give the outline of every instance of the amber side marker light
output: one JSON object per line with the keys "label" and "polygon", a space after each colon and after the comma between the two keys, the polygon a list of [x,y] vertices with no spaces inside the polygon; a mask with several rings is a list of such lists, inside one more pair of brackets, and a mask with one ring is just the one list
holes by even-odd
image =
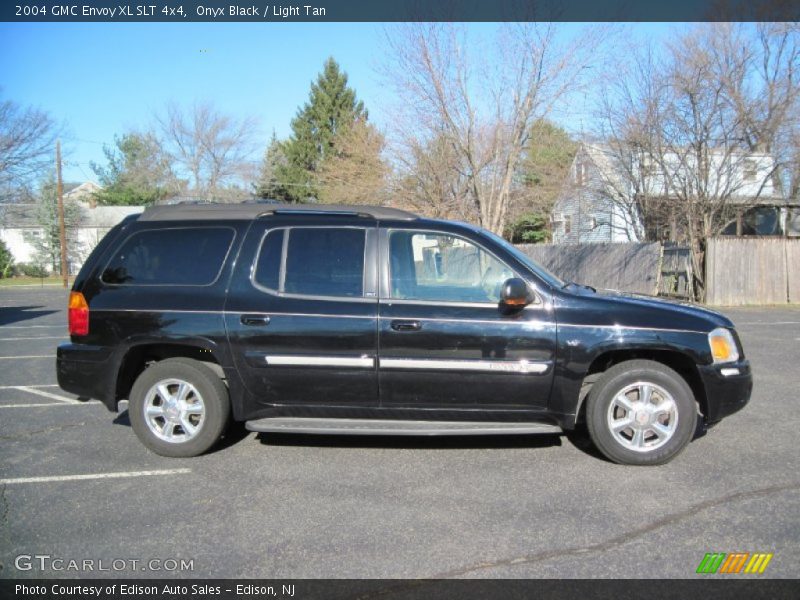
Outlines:
{"label": "amber side marker light", "polygon": [[529,302],[523,297],[518,298],[509,298],[503,301],[507,306],[524,306]]}
{"label": "amber side marker light", "polygon": [[719,363],[734,362],[739,359],[738,351],[731,332],[723,328],[717,328],[709,334],[709,343],[714,362]]}
{"label": "amber side marker light", "polygon": [[69,334],[73,336],[84,336],[89,334],[89,307],[85,298],[82,293],[74,291],[70,293],[68,308],[68,322]]}

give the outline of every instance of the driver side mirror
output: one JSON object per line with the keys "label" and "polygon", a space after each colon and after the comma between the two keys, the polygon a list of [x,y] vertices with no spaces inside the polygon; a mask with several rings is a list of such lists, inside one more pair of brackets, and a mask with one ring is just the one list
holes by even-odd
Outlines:
{"label": "driver side mirror", "polygon": [[526,282],[519,278],[510,278],[503,283],[501,291],[501,301],[505,306],[522,308],[531,302],[531,296]]}

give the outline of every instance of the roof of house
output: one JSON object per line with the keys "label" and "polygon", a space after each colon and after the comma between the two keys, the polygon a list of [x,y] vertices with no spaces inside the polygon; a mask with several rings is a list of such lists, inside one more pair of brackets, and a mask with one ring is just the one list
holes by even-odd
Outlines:
{"label": "roof of house", "polygon": [[[77,202],[81,212],[80,227],[87,228],[109,228],[115,225],[131,214],[141,213],[144,207],[134,206],[99,206],[92,208],[81,202]],[[27,203],[25,204],[0,204],[0,225],[7,229],[35,229],[40,227],[37,204]]]}
{"label": "roof of house", "polygon": [[139,220],[146,221],[181,220],[185,219],[200,220],[247,220],[270,214],[333,214],[365,216],[377,219],[398,220],[413,220],[419,218],[417,215],[403,210],[388,207],[353,205],[295,204],[248,203],[235,204],[209,203],[205,204],[183,204],[154,206],[147,208]]}
{"label": "roof of house", "polygon": [[94,193],[99,191],[103,188],[96,183],[91,181],[87,181],[82,183],[67,183],[63,184],[63,192],[65,198],[70,198],[81,199]]}
{"label": "roof of house", "polygon": [[[620,158],[611,145],[604,143],[593,143],[583,142],[581,146],[581,150],[576,156],[577,161],[581,151],[594,163],[603,179],[604,185],[618,193],[623,193],[630,188],[629,178],[619,164]],[[782,205],[790,202],[778,194],[765,192],[757,200],[754,204]],[[751,204],[753,199],[749,196],[733,193],[729,199],[730,204]],[[742,157],[752,157],[772,160],[771,155],[760,152],[742,153]],[[716,152],[717,155],[723,155],[722,150]]]}
{"label": "roof of house", "polygon": [[34,228],[38,227],[37,212],[37,204],[24,203],[26,204],[0,204],[0,223],[3,228]]}

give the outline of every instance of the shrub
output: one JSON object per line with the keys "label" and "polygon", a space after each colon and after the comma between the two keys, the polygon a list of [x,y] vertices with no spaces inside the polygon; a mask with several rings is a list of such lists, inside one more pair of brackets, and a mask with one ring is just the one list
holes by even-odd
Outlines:
{"label": "shrub", "polygon": [[43,278],[48,277],[49,273],[43,266],[35,264],[27,263],[20,263],[17,265],[19,273],[25,276],[39,278]]}
{"label": "shrub", "polygon": [[6,278],[14,275],[14,261],[13,256],[4,241],[0,239],[0,278]]}
{"label": "shrub", "polygon": [[506,232],[506,236],[513,244],[531,244],[548,242],[549,234],[547,227],[546,217],[535,214],[526,214],[521,217],[511,224]]}

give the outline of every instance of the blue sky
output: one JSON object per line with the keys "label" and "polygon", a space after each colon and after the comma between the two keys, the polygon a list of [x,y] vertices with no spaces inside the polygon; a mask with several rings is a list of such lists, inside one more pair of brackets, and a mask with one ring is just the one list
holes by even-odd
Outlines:
{"label": "blue sky", "polygon": [[[264,146],[273,128],[280,138],[289,135],[291,119],[308,96],[309,87],[327,57],[332,55],[349,75],[351,85],[365,103],[372,119],[379,127],[387,121],[392,93],[382,84],[378,69],[386,60],[385,26],[378,23],[193,23],[177,24],[71,23],[17,24],[1,23],[0,28],[0,97],[44,109],[65,126],[65,179],[72,182],[95,178],[88,162],[103,162],[102,144],[112,144],[114,135],[151,124],[153,115],[171,101],[187,105],[195,101],[210,101],[221,111],[231,115],[257,117]],[[673,26],[648,23],[630,26],[638,36],[660,38],[668,35]],[[475,24],[471,28],[489,31],[490,25]],[[260,159],[263,147],[252,158]]]}

